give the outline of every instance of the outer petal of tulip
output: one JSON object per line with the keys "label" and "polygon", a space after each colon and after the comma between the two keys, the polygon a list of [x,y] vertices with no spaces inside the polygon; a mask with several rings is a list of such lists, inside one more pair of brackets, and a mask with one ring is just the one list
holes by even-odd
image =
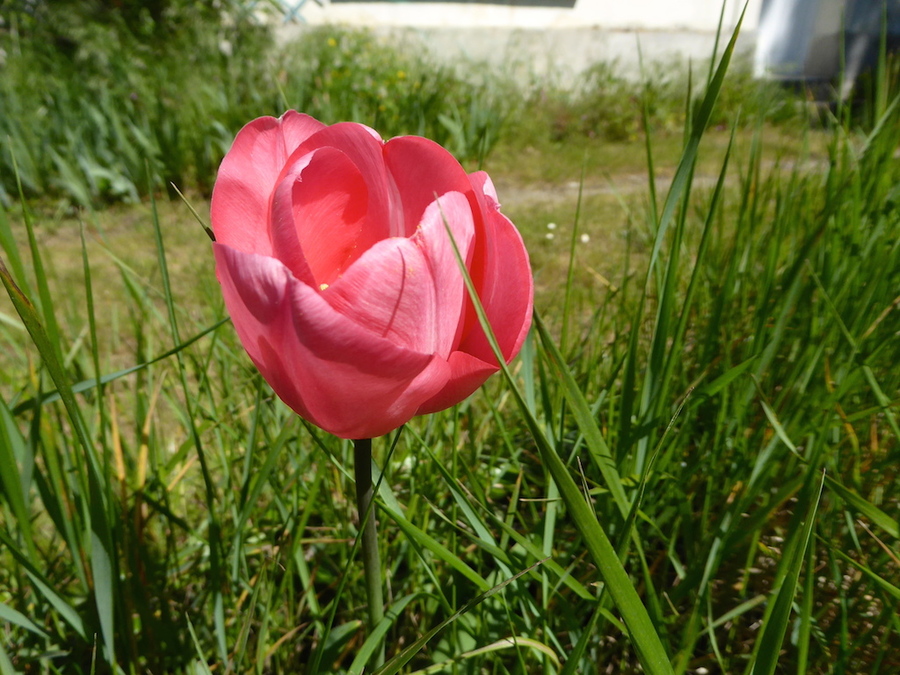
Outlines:
{"label": "outer petal of tulip", "polygon": [[[526,250],[519,234],[510,221],[497,211],[488,211],[486,223],[488,236],[485,272],[479,284],[479,296],[501,351],[507,362],[519,352],[531,325],[533,294],[533,282]],[[464,339],[448,361],[451,371],[448,382],[442,390],[419,408],[417,415],[440,411],[463,400],[474,392],[493,374],[499,370],[496,358],[470,304],[471,315],[464,322],[474,321],[474,325],[469,325]]]}
{"label": "outer petal of tulip", "polygon": [[[527,252],[518,231],[499,211],[494,188],[486,174],[476,173],[471,175],[472,185],[485,205],[483,227],[478,242],[481,265],[471,271],[479,297],[505,360],[509,361],[520,349],[531,324],[533,296],[533,283]],[[472,305],[468,302],[469,315],[464,320],[464,338],[449,360],[451,371],[450,379],[443,389],[419,408],[418,415],[439,411],[463,400],[479,388],[499,367]]]}
{"label": "outer petal of tulip", "polygon": [[499,370],[496,360],[492,358],[492,363],[488,363],[476,357],[461,351],[457,351],[452,353],[448,361],[451,373],[447,383],[437,394],[422,404],[417,411],[415,415],[422,415],[443,410],[464,400],[478,389],[488,378]]}
{"label": "outer petal of tulip", "polygon": [[[409,236],[414,232],[427,208],[436,198],[449,192],[460,192],[473,201],[474,192],[465,172],[457,160],[445,149],[429,139],[418,137],[399,137],[389,140],[384,147],[384,161],[396,186],[402,204],[405,234]],[[475,208],[478,204],[472,203],[472,207],[477,219],[480,209]]]}
{"label": "outer petal of tulip", "polygon": [[297,280],[283,264],[273,258],[240,252],[220,244],[214,244],[217,271],[227,307],[241,341],[254,363],[279,397],[305,419],[342,438],[367,438],[385,434],[408,421],[424,401],[435,395],[448,381],[450,368],[445,360],[437,356],[415,352],[377,336],[334,310],[318,291]]}
{"label": "outer petal of tulip", "polygon": [[272,254],[267,228],[261,225],[268,221],[270,196],[289,156],[300,143],[326,125],[310,117],[290,110],[280,118],[264,117],[256,119],[241,130],[220,166],[211,201],[211,220],[217,241],[242,251],[267,255]]}
{"label": "outer petal of tulip", "polygon": [[[520,234],[511,222],[499,210],[494,188],[486,173],[478,172],[470,176],[473,186],[486,202],[484,228],[479,239],[480,248],[474,253],[479,257],[473,263],[471,271],[480,298],[501,351],[508,361],[520,350],[530,328],[533,303],[533,282],[528,255]],[[461,350],[488,362],[495,363],[494,355],[473,309],[465,321],[470,328],[460,346]]]}

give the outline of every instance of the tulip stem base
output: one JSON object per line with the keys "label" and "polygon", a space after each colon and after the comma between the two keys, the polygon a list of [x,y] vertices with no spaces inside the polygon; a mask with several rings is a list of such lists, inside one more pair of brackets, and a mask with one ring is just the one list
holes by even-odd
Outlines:
{"label": "tulip stem base", "polygon": [[[356,484],[357,507],[361,530],[361,544],[367,599],[369,632],[372,632],[384,616],[384,609],[381,566],[376,527],[375,509],[373,504],[374,490],[372,479],[372,439],[367,439],[354,440],[354,465]],[[378,655],[373,665],[378,668],[384,661],[384,648],[383,643],[377,652]]]}

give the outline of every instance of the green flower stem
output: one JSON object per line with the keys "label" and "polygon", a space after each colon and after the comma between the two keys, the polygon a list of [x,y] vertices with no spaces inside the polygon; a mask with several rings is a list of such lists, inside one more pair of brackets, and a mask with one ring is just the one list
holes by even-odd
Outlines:
{"label": "green flower stem", "polygon": [[[357,506],[361,530],[361,542],[368,607],[369,631],[373,631],[384,616],[384,604],[383,600],[381,566],[378,545],[374,504],[373,505],[374,489],[372,478],[372,439],[367,439],[354,440],[354,465],[356,484]],[[384,648],[383,643],[378,651],[374,667],[378,667],[384,663]]]}

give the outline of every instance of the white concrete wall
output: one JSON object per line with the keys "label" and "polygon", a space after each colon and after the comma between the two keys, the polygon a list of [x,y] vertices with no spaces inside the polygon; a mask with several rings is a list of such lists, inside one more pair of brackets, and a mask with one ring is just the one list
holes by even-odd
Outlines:
{"label": "white concrete wall", "polygon": [[[346,2],[330,3],[326,0],[309,0],[299,12],[308,24],[332,23],[365,27],[390,26],[432,28],[468,27],[472,28],[545,29],[597,28],[613,30],[715,31],[722,8],[722,0],[576,0],[573,8],[558,7],[516,6],[513,0],[491,4],[480,2]],[[725,0],[725,30],[734,28],[745,0]],[[743,28],[751,31],[755,29],[762,0],[750,0]],[[296,5],[299,0],[283,0],[285,5]]]}
{"label": "white concrete wall", "polygon": [[[536,78],[550,77],[561,85],[571,84],[586,67],[601,62],[616,63],[618,73],[628,77],[639,77],[641,65],[698,63],[708,60],[712,55],[723,0],[576,0],[572,8],[523,6],[512,5],[515,0],[497,0],[498,5],[481,2],[330,2],[326,0],[308,0],[302,8],[302,20],[281,25],[278,32],[281,40],[292,40],[313,26],[330,24],[369,29],[387,41],[424,50],[452,64],[481,63],[526,83]],[[744,55],[752,51],[762,0],[749,0],[737,51]],[[732,34],[745,0],[726,0],[720,49]],[[296,6],[301,0],[281,0],[287,6]]]}

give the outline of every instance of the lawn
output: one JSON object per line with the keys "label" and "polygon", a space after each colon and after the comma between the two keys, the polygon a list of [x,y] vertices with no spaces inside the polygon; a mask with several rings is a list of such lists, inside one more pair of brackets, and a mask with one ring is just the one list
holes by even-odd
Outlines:
{"label": "lawn", "polygon": [[[900,669],[900,485],[898,453],[900,402],[900,103],[886,73],[874,97],[812,117],[798,98],[755,81],[727,61],[643,83],[620,81],[602,63],[580,91],[476,84],[356,32],[311,32],[303,43],[269,51],[258,26],[240,21],[218,25],[183,8],[184,33],[150,37],[131,26],[94,20],[81,23],[81,78],[39,38],[48,27],[25,18],[3,34],[0,247],[5,287],[0,312],[0,673],[612,673],[893,673]],[[470,170],[485,168],[529,251],[535,279],[535,323],[520,356],[468,400],[374,440],[376,507],[386,618],[374,632],[369,625],[355,496],[353,447],[305,422],[278,400],[244,353],[224,309],[208,236],[209,193],[220,157],[243,122],[293,106],[327,121],[362,120],[387,136],[417,132],[445,144]],[[45,65],[40,115],[25,112],[37,89],[24,76],[35,63]],[[113,46],[134,56],[121,62],[101,58]],[[166,91],[192,92],[171,107]]]}

